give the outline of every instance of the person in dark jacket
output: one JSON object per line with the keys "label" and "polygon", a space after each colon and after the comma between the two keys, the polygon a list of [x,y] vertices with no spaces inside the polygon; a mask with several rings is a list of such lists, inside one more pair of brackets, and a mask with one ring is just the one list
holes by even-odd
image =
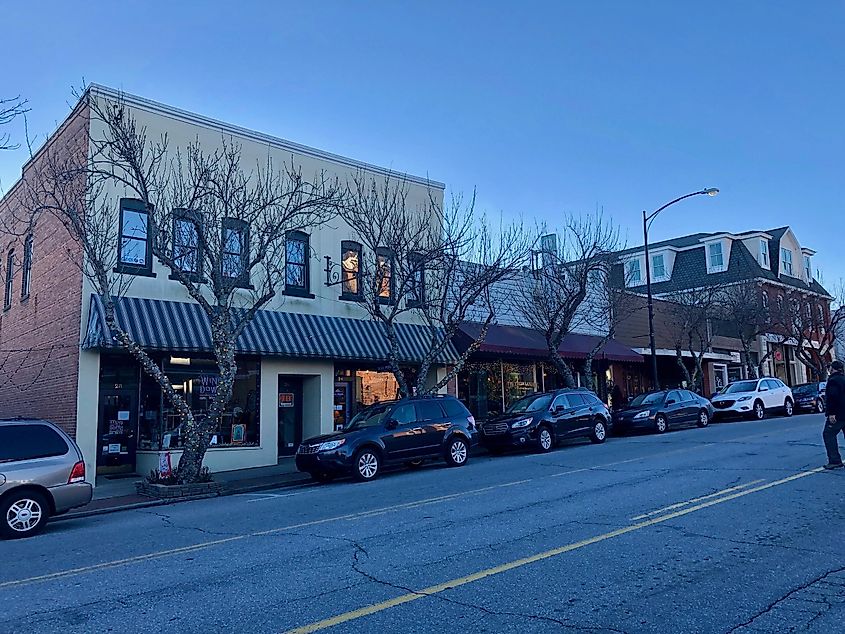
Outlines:
{"label": "person in dark jacket", "polygon": [[831,363],[830,368],[831,373],[826,384],[826,422],[823,434],[823,438],[828,458],[828,464],[824,465],[825,469],[835,469],[844,467],[839,450],[837,436],[845,427],[845,373],[845,364],[838,360]]}

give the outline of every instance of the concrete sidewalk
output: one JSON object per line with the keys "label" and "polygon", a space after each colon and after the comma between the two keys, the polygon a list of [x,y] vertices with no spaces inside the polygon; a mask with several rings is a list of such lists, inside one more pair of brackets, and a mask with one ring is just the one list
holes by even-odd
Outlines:
{"label": "concrete sidewalk", "polygon": [[[214,496],[206,494],[191,497],[165,500],[138,495],[135,489],[135,483],[141,481],[143,476],[138,475],[128,477],[112,478],[100,476],[95,487],[92,502],[54,519],[71,519],[135,508],[141,508],[175,503]],[[311,481],[310,475],[297,472],[294,457],[280,459],[278,465],[215,473],[212,478],[223,486],[220,495],[227,495],[257,491],[281,487],[302,485]]]}

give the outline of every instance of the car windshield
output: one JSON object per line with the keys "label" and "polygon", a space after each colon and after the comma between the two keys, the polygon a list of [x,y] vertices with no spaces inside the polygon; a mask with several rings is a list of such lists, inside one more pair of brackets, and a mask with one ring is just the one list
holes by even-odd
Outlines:
{"label": "car windshield", "polygon": [[724,392],[726,394],[731,393],[754,392],[757,388],[757,381],[739,381],[731,384],[726,388]]}
{"label": "car windshield", "polygon": [[347,431],[351,431],[365,428],[380,426],[391,405],[387,403],[374,405],[361,411],[353,417],[344,429]]}
{"label": "car windshield", "polygon": [[792,390],[794,394],[811,394],[817,392],[817,384],[814,383],[810,384],[806,384],[794,386]]}
{"label": "car windshield", "polygon": [[542,394],[537,394],[528,396],[515,402],[507,409],[507,413],[521,413],[546,409],[550,406],[552,395]]}
{"label": "car windshield", "polygon": [[631,406],[637,407],[638,406],[659,404],[664,401],[666,394],[662,392],[657,393],[643,394],[638,396],[631,401]]}

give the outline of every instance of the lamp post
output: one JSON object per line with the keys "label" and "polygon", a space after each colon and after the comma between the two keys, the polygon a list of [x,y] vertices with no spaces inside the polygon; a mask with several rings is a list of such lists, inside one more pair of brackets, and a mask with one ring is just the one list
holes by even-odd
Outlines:
{"label": "lamp post", "polygon": [[647,296],[648,318],[652,371],[652,380],[655,391],[660,389],[657,368],[655,337],[653,319],[654,314],[653,307],[653,299],[651,287],[651,269],[649,252],[648,233],[651,224],[658,214],[668,207],[685,199],[699,195],[716,196],[720,191],[716,188],[707,188],[677,198],[662,206],[650,214],[643,210],[643,227]]}

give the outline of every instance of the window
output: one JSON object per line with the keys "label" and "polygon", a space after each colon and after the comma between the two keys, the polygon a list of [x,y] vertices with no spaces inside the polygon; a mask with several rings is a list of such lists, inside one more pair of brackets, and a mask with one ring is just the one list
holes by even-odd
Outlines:
{"label": "window", "polygon": [[32,257],[33,245],[33,237],[30,233],[25,239],[24,246],[21,287],[21,299],[24,300],[28,298],[30,294],[31,282]]}
{"label": "window", "polygon": [[377,268],[376,266],[378,299],[383,302],[391,302],[394,294],[393,283],[393,255],[391,251],[385,248],[379,248],[376,255],[377,259]]}
{"label": "window", "polygon": [[812,320],[812,309],[811,305],[809,303],[805,304],[805,315],[808,326]]}
{"label": "window", "polygon": [[660,279],[666,277],[666,271],[664,258],[664,254],[660,254],[652,256],[652,262],[653,278]]}
{"label": "window", "polygon": [[223,225],[221,269],[224,277],[236,280],[240,283],[246,283],[248,274],[247,270],[249,253],[249,241],[248,228],[245,222],[234,219],[225,219]]}
{"label": "window", "polygon": [[175,210],[175,215],[173,223],[173,260],[176,268],[185,273],[196,275],[201,274],[201,267],[198,216],[186,210]]}
{"label": "window", "polygon": [[416,407],[419,421],[429,421],[444,418],[444,414],[439,404],[433,400],[425,400],[416,402]]}
{"label": "window", "polygon": [[812,282],[813,277],[812,272],[811,258],[808,256],[804,256],[804,266],[805,278],[808,283]]}
{"label": "window", "polygon": [[780,389],[781,385],[778,381],[771,379],[767,379],[762,382],[764,386],[771,390],[775,390]]}
{"label": "window", "polygon": [[777,311],[782,312],[784,307],[784,299],[782,295],[778,295],[776,302]]}
{"label": "window", "polygon": [[762,302],[762,306],[765,311],[768,311],[769,309],[770,302],[768,293],[764,291],[761,297]]}
{"label": "window", "polygon": [[682,398],[679,391],[670,391],[667,396],[666,401],[672,400],[676,403],[680,403],[682,400]]}
{"label": "window", "polygon": [[552,411],[556,410],[557,408],[570,409],[571,406],[566,394],[560,394],[555,398],[551,408]]}
{"label": "window", "polygon": [[630,260],[627,264],[627,271],[626,278],[627,276],[628,285],[635,285],[641,283],[641,272],[640,263],[639,259]]}
{"label": "window", "polygon": [[396,407],[390,417],[393,419],[400,425],[410,424],[416,422],[416,412],[414,406],[410,404],[407,404]]}
{"label": "window", "polygon": [[709,266],[710,271],[721,271],[724,267],[724,263],[722,243],[720,242],[717,242],[708,244]]}
{"label": "window", "polygon": [[6,264],[5,292],[4,299],[4,310],[8,310],[12,304],[13,281],[14,277],[14,249],[10,249],[8,252]]}
{"label": "window", "polygon": [[285,255],[285,294],[308,295],[310,283],[309,274],[309,257],[310,253],[309,236],[301,231],[291,231],[286,234]]}
{"label": "window", "polygon": [[118,266],[118,272],[134,274],[150,274],[152,270],[151,248],[149,239],[150,229],[150,215],[143,201],[132,199],[121,199],[120,208],[120,236]]}
{"label": "window", "polygon": [[769,267],[769,247],[768,240],[764,239],[760,239],[760,261],[761,265],[767,268]]}
{"label": "window", "polygon": [[356,299],[361,297],[360,278],[360,267],[362,246],[359,243],[351,241],[341,241],[341,256],[342,298]]}
{"label": "window", "polygon": [[0,425],[0,464],[10,462],[66,455],[70,451],[67,443],[60,435],[47,425],[41,424],[13,424],[11,425]]}
{"label": "window", "polygon": [[470,412],[457,400],[452,398],[447,398],[440,401],[440,403],[446,411],[447,416],[451,418],[453,422],[457,419],[466,419],[471,416]]}
{"label": "window", "polygon": [[576,408],[583,407],[588,404],[585,398],[582,394],[574,393],[568,394],[568,399],[571,407]]}
{"label": "window", "polygon": [[407,297],[407,302],[409,306],[421,306],[424,302],[425,263],[421,255],[417,254],[409,254],[410,282]]}
{"label": "window", "polygon": [[816,309],[817,313],[817,317],[818,325],[823,328],[825,323],[825,319],[824,310],[822,305],[817,305]]}
{"label": "window", "polygon": [[782,268],[782,272],[788,275],[793,275],[792,257],[792,253],[789,249],[782,248],[781,251]]}

